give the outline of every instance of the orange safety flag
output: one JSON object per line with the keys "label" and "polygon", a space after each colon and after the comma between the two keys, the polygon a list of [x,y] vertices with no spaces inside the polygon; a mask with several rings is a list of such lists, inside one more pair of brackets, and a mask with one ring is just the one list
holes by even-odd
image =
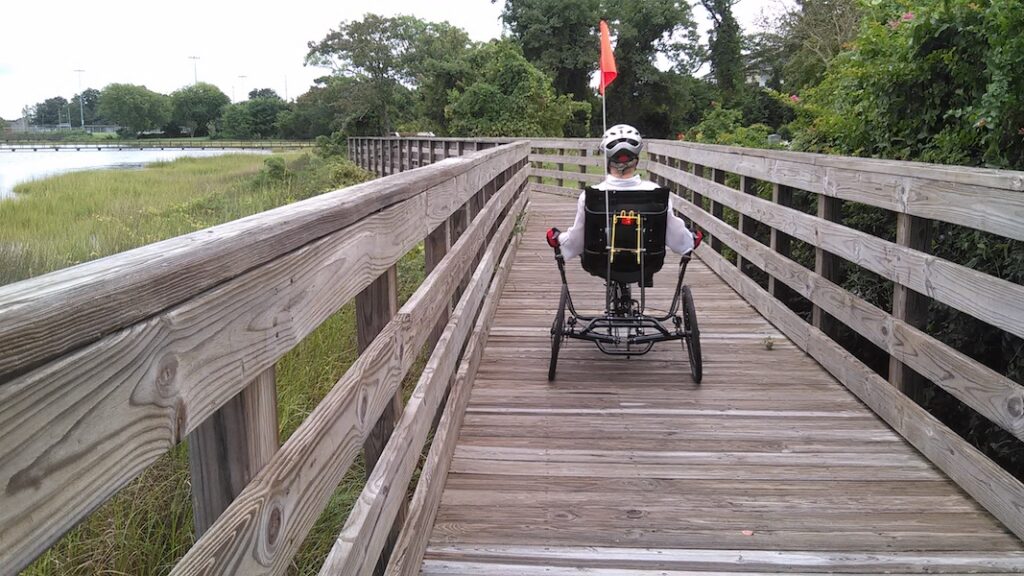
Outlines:
{"label": "orange safety flag", "polygon": [[605,21],[601,20],[599,25],[601,38],[600,59],[600,70],[601,74],[599,90],[600,95],[604,95],[606,86],[610,84],[617,76],[617,69],[610,41],[609,29]]}

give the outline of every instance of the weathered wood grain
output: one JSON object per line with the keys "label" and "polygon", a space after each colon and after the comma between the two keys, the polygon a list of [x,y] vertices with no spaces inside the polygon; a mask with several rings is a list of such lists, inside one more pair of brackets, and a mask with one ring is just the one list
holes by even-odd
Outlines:
{"label": "weathered wood grain", "polygon": [[649,144],[649,151],[829,196],[863,203],[924,218],[949,222],[1024,241],[1024,172],[992,170],[902,162],[670,142],[656,141]]}
{"label": "weathered wood grain", "polygon": [[229,401],[188,436],[194,525],[197,539],[206,531],[241,491],[272,457],[279,447],[275,369],[271,367],[258,376],[234,398]]}
{"label": "weathered wood grain", "polygon": [[0,481],[5,487],[0,508],[0,564],[19,566],[34,557],[85,514],[99,505],[242,389],[256,375],[267,369],[304,337],[426,236],[426,206],[421,194],[365,218],[354,227],[334,233],[227,282],[161,314],[50,363],[0,387]]}
{"label": "weathered wood grain", "polygon": [[447,389],[447,384],[455,372],[458,356],[469,334],[488,288],[497,263],[510,238],[516,218],[526,200],[525,194],[513,208],[511,217],[506,217],[476,269],[437,346],[414,389],[402,417],[395,430],[393,439],[383,453],[378,467],[374,469],[320,571],[320,575],[339,574],[366,574],[373,570],[381,553],[389,527],[398,521],[398,529],[405,519],[396,515],[405,498],[406,489],[418,459],[435,413]]}
{"label": "weathered wood grain", "polygon": [[1018,336],[1024,337],[1024,308],[1018,305],[1024,298],[1024,286],[1000,279],[955,263],[884,240],[877,237],[748,195],[699,177],[663,165],[653,164],[652,170],[683,185],[794,237],[853,262],[882,276]]}
{"label": "weathered wood grain", "polygon": [[570,568],[600,568],[615,569],[638,568],[696,572],[734,571],[742,563],[744,572],[787,573],[797,572],[814,573],[844,572],[873,574],[899,572],[918,573],[980,572],[1009,574],[1024,571],[1024,552],[983,553],[969,552],[930,554],[907,552],[846,553],[791,551],[730,550],[681,550],[669,548],[559,547],[449,545],[431,548],[430,560],[487,563],[516,562],[532,557],[549,565]]}
{"label": "weathered wood grain", "polygon": [[[1,383],[46,361],[144,319],[319,238],[349,226],[382,209],[415,196],[462,173],[478,168],[493,177],[508,165],[497,160],[512,150],[524,155],[529,144],[521,143],[442,163],[390,179],[373,181],[322,195],[242,219],[10,285],[0,287],[0,377]],[[62,330],[49,329],[58,323]]]}
{"label": "weathered wood grain", "polygon": [[925,376],[960,400],[1024,441],[1024,387],[930,336],[911,323],[893,316],[846,291],[840,286],[750,239],[742,237],[727,225],[677,199],[673,205],[703,226],[716,231],[728,245],[768,273],[779,282],[788,286],[914,370]]}
{"label": "weathered wood grain", "polygon": [[410,507],[410,511],[387,569],[389,575],[412,575],[418,573],[427,544],[430,529],[434,522],[452,457],[476,372],[481,360],[484,345],[519,243],[513,240],[499,265],[465,352],[423,468]]}
{"label": "weathered wood grain", "polygon": [[[720,256],[702,246],[698,249],[703,260],[767,318],[788,333],[796,336],[795,342],[914,446],[1019,537],[1024,538],[1024,485],[883,379],[820,331],[803,323],[795,313],[780,305],[750,279],[741,275]],[[800,330],[792,330],[791,326],[800,326]]]}
{"label": "weathered wood grain", "polygon": [[496,195],[404,306],[256,478],[249,484],[204,537],[198,541],[173,570],[171,574],[279,574],[283,572],[355,456],[370,427],[396,392],[402,379],[421,349],[441,312],[446,307],[490,227],[517,190],[510,182]]}

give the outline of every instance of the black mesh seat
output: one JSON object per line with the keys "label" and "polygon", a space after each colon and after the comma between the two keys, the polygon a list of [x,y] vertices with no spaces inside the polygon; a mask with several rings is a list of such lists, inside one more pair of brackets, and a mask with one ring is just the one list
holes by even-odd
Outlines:
{"label": "black mesh seat", "polygon": [[662,268],[666,253],[665,241],[669,200],[669,189],[644,190],[604,191],[589,186],[585,191],[584,250],[582,256],[582,266],[590,274],[613,281],[625,283],[639,283],[643,280],[643,286],[652,286],[652,276]]}

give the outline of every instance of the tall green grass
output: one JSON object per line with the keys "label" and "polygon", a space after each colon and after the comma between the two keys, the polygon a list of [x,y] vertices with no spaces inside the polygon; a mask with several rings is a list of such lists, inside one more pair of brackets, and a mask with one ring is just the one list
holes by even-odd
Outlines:
{"label": "tall green grass", "polygon": [[[344,160],[323,160],[303,153],[268,158],[250,155],[178,160],[133,171],[107,171],[70,174],[18,186],[16,200],[0,202],[0,283],[11,282],[231,220],[368,179],[370,175]],[[24,572],[33,576],[80,575],[166,574],[194,542],[187,446],[183,443],[168,453],[76,527]],[[282,442],[289,437],[357,358],[354,304],[350,303],[337,312],[279,361],[276,367],[279,423]],[[316,574],[363,486],[363,464],[358,459],[339,487],[291,565],[289,574]],[[423,249],[420,245],[399,262],[400,302],[404,302],[423,280]],[[407,379],[406,386],[417,378],[424,361],[422,357]]]}

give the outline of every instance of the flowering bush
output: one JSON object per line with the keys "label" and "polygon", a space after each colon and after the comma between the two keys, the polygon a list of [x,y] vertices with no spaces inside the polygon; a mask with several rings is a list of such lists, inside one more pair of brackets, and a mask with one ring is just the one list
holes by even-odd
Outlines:
{"label": "flowering bush", "polygon": [[1024,37],[1024,3],[1019,0],[866,0],[861,32],[848,51],[834,59],[821,85],[809,91],[805,99],[810,106],[797,145],[809,150],[936,162],[1024,169]]}

